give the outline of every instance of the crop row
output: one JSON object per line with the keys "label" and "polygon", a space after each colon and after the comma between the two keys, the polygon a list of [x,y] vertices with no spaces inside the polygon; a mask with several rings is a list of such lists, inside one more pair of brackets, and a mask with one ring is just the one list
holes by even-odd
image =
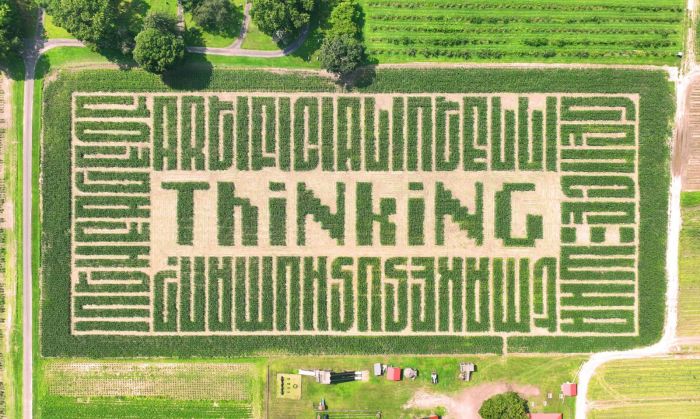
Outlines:
{"label": "crop row", "polygon": [[443,2],[419,1],[369,1],[366,6],[399,9],[458,9],[481,10],[549,10],[572,11],[597,11],[644,12],[663,12],[684,13],[684,7],[664,6],[619,5],[593,5],[567,4],[567,5],[548,3],[510,3],[506,2],[492,3]]}
{"label": "crop row", "polygon": [[[675,35],[680,32],[675,29],[664,29],[649,27],[641,29],[631,29],[618,27],[596,28],[582,28],[557,26],[543,27],[538,26],[525,28],[496,26],[490,27],[484,25],[476,26],[466,26],[462,25],[453,27],[441,25],[442,26],[428,26],[410,27],[411,33],[429,33],[452,34],[460,33],[481,34],[528,33],[532,34],[551,33],[565,33],[584,34],[588,35],[593,34],[614,35],[658,35],[665,38],[671,35]],[[384,25],[372,24],[371,29],[375,32],[406,32],[405,26],[391,25]]]}
{"label": "crop row", "polygon": [[416,22],[436,22],[455,23],[459,22],[477,24],[547,24],[564,23],[574,25],[578,25],[590,23],[599,24],[678,24],[682,22],[683,17],[670,17],[666,18],[656,17],[602,17],[596,16],[581,18],[532,17],[500,16],[493,16],[487,17],[483,16],[459,15],[426,15],[408,14],[404,15],[388,14],[377,14],[371,16],[369,20],[374,21],[393,21]]}
{"label": "crop row", "polygon": [[[674,42],[667,40],[598,40],[581,39],[579,40],[559,39],[553,40],[546,38],[532,38],[521,41],[524,45],[536,47],[554,46],[562,48],[569,46],[630,46],[636,48],[661,48],[674,46]],[[377,43],[386,43],[396,45],[431,45],[445,47],[467,45],[504,45],[510,42],[506,39],[502,38],[488,39],[466,38],[461,39],[457,38],[446,39],[440,38],[424,39],[406,36],[400,37],[371,37],[370,40]]]}
{"label": "crop row", "polygon": [[649,57],[666,57],[675,55],[665,51],[634,50],[614,51],[559,51],[551,50],[519,51],[497,50],[478,50],[456,49],[426,48],[401,50],[385,48],[372,48],[367,52],[373,55],[390,56],[402,56],[407,55],[412,57],[419,56],[427,58],[437,58],[441,57],[452,58],[458,58],[465,60],[474,58],[487,59],[498,59],[507,57],[538,58],[571,57],[578,58]]}

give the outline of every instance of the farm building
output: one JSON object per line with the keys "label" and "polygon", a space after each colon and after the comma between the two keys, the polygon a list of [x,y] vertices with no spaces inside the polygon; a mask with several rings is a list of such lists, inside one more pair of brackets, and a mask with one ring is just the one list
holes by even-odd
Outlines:
{"label": "farm building", "polygon": [[401,379],[401,375],[402,371],[401,368],[393,367],[388,367],[386,372],[386,376],[388,380],[395,381],[400,381]]}
{"label": "farm building", "polygon": [[530,419],[562,419],[563,415],[560,413],[530,413],[529,416]]}
{"label": "farm building", "polygon": [[561,392],[562,392],[564,396],[574,396],[574,398],[577,394],[577,384],[575,383],[567,383],[569,382],[562,384],[561,388]]}

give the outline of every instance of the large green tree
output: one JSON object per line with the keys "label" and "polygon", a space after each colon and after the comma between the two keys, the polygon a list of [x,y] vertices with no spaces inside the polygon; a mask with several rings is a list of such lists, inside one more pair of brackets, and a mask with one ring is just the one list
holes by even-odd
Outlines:
{"label": "large green tree", "polygon": [[10,0],[0,0],[0,57],[3,57],[14,51],[18,51],[21,45],[20,34],[21,25],[18,10],[17,12],[16,4]]}
{"label": "large green tree", "polygon": [[338,35],[325,38],[319,52],[319,59],[323,67],[328,71],[342,77],[352,72],[362,63],[364,56],[364,47],[362,43],[355,38],[348,35]]}
{"label": "large green tree", "polygon": [[362,34],[361,21],[362,11],[358,3],[354,0],[343,0],[336,5],[333,9],[330,16],[329,23],[331,27],[328,33],[330,36],[337,35],[348,35],[355,38],[360,38]]}
{"label": "large green tree", "polygon": [[141,67],[147,71],[159,74],[164,72],[180,63],[184,57],[185,47],[183,39],[177,27],[177,22],[174,17],[160,13],[154,13],[146,17],[142,30],[136,37],[135,47],[133,53],[134,59]]}
{"label": "large green tree", "polygon": [[118,28],[117,21],[119,17],[118,6],[120,0],[56,0],[52,7],[52,11],[55,23],[68,31],[74,36],[91,47],[106,48],[113,48],[117,39]]}
{"label": "large green tree", "polygon": [[484,419],[523,419],[527,417],[528,409],[527,401],[521,397],[515,392],[508,392],[493,396],[483,403],[479,411],[479,415]]}
{"label": "large green tree", "polygon": [[253,0],[251,11],[251,15],[258,28],[263,32],[277,39],[283,39],[287,37],[309,23],[315,4],[315,0]]}

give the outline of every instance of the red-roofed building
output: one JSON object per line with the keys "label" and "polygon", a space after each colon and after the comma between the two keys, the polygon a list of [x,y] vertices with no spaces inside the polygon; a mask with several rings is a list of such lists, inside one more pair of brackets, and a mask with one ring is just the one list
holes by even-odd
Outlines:
{"label": "red-roofed building", "polygon": [[562,419],[563,415],[560,413],[530,413],[529,416],[530,419]]}
{"label": "red-roofed building", "polygon": [[561,388],[561,392],[566,396],[570,396],[574,397],[577,396],[577,384],[575,383],[567,383],[569,382],[562,384]]}
{"label": "red-roofed building", "polygon": [[386,372],[386,376],[388,380],[395,381],[400,381],[401,379],[401,372],[402,372],[401,368],[392,367],[388,367]]}

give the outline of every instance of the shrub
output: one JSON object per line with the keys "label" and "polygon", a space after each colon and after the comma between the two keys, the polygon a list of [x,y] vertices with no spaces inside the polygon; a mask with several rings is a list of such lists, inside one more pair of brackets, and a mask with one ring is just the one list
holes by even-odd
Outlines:
{"label": "shrub", "polygon": [[233,6],[229,0],[205,0],[195,8],[192,15],[195,22],[204,29],[211,31],[225,32],[228,26],[233,25],[234,10]]}
{"label": "shrub", "polygon": [[364,48],[361,42],[354,38],[347,35],[342,35],[338,36],[333,36],[325,39],[320,49],[319,55],[319,59],[326,70],[334,74],[342,76],[354,71],[363,61],[364,53]]}
{"label": "shrub", "polygon": [[479,415],[484,419],[521,419],[527,417],[528,409],[527,401],[522,398],[515,392],[507,392],[492,397],[484,402],[479,410]]}

